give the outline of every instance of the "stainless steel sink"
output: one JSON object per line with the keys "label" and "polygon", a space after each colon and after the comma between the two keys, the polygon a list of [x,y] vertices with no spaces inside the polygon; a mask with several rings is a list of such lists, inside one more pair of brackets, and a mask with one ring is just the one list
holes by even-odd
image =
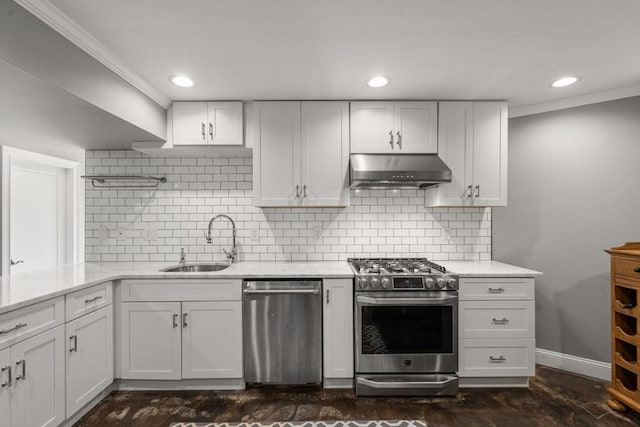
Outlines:
{"label": "stainless steel sink", "polygon": [[163,272],[212,272],[224,270],[230,266],[229,264],[221,263],[208,263],[206,264],[191,264],[175,266],[167,268],[160,270]]}

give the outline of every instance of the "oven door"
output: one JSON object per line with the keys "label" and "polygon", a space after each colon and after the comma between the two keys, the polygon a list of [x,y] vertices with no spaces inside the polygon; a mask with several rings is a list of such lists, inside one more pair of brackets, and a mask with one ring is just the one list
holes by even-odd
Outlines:
{"label": "oven door", "polygon": [[458,333],[458,297],[457,292],[356,292],[355,334],[356,338],[356,373],[452,373],[458,370]]}

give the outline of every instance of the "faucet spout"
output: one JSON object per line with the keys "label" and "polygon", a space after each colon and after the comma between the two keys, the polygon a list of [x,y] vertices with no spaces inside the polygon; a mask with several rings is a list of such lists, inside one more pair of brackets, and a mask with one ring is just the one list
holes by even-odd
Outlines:
{"label": "faucet spout", "polygon": [[231,224],[232,228],[232,247],[230,251],[223,249],[223,253],[224,252],[228,260],[232,263],[236,262],[237,253],[236,240],[236,228],[235,223],[232,218],[224,214],[220,214],[213,217],[209,222],[207,231],[205,236],[206,238],[206,242],[210,244],[212,243],[212,225],[215,220],[219,218],[223,218],[228,220]]}

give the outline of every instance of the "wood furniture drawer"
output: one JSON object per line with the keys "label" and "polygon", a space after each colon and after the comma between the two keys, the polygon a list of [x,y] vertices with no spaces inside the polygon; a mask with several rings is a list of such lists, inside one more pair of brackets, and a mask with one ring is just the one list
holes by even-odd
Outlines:
{"label": "wood furniture drawer", "polygon": [[59,297],[40,303],[36,304],[17,310],[9,312],[0,316],[0,350],[25,339],[60,325],[64,324],[64,297]]}
{"label": "wood furniture drawer", "polygon": [[242,280],[237,279],[142,279],[140,280],[123,280],[121,284],[121,300],[133,302],[156,301],[241,301]]}
{"label": "wood furniture drawer", "polygon": [[509,338],[535,338],[534,301],[459,301],[459,338],[494,338],[498,339]]}
{"label": "wood furniture drawer", "polygon": [[460,283],[459,296],[460,300],[534,300],[534,278],[519,277],[517,278],[466,278],[460,278]]}
{"label": "wood furniture drawer", "polygon": [[459,356],[459,377],[518,377],[535,375],[535,339],[461,339],[460,343]]}
{"label": "wood furniture drawer", "polygon": [[66,322],[70,321],[89,313],[97,310],[112,303],[112,284],[109,282],[107,283],[95,286],[68,294],[65,298],[66,316]]}
{"label": "wood furniture drawer", "polygon": [[[615,258],[614,263],[615,275],[622,275],[640,280],[640,260],[627,259],[623,258]],[[637,284],[640,286],[640,283]]]}

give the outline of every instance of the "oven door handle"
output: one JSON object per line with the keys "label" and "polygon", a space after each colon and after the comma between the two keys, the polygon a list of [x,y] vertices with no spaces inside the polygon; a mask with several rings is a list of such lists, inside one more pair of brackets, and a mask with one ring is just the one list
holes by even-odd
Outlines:
{"label": "oven door handle", "polygon": [[449,296],[421,298],[396,298],[390,297],[380,298],[361,296],[356,296],[356,302],[359,303],[371,305],[445,305],[458,301],[458,296]]}
{"label": "oven door handle", "polygon": [[398,389],[429,388],[441,388],[442,386],[458,380],[458,378],[452,376],[443,381],[426,382],[422,381],[390,382],[385,381],[383,382],[375,381],[365,378],[359,377],[356,379],[358,383],[372,388],[381,389]]}

